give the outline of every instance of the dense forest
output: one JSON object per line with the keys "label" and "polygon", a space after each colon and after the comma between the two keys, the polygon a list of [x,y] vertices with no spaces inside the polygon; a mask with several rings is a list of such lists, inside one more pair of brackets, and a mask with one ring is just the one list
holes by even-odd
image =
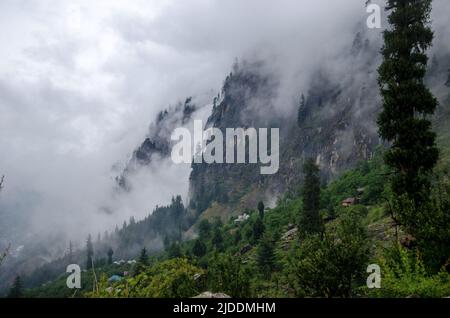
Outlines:
{"label": "dense forest", "polygon": [[[383,162],[384,149],[380,149],[372,160],[363,162],[326,186],[321,186],[317,167],[311,162],[305,164],[306,181],[297,191],[284,195],[273,209],[265,208],[262,201],[252,210],[242,211],[244,217],[233,218],[224,223],[217,219],[212,220],[202,219],[196,226],[198,236],[195,240],[180,241],[175,239],[160,252],[149,253],[144,249],[137,255],[135,264],[99,263],[82,275],[82,289],[74,296],[79,297],[192,297],[207,291],[226,294],[233,297],[403,297],[413,296],[426,297],[441,297],[450,295],[450,278],[448,262],[448,223],[435,222],[442,225],[438,232],[433,231],[427,234],[436,242],[441,243],[444,249],[426,250],[418,247],[423,243],[412,237],[392,216],[391,201],[394,194],[385,179],[389,169]],[[74,292],[66,287],[66,274],[39,288],[23,290],[21,295],[31,297],[72,297]],[[446,180],[447,170],[436,174],[435,184],[443,192],[432,194],[437,209],[445,209],[450,202],[450,186]],[[379,264],[382,272],[381,289],[369,289],[366,285],[368,264]],[[355,201],[350,205],[345,204],[349,197]],[[121,277],[115,282],[114,277]]]}

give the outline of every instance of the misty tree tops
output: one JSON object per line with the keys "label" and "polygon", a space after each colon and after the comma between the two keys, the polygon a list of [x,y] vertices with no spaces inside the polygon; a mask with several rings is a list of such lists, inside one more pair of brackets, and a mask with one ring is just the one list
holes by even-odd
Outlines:
{"label": "misty tree tops", "polygon": [[305,96],[306,95],[302,94],[301,95],[298,108],[297,119],[297,124],[300,126],[303,121],[303,120],[305,116]]}
{"label": "misty tree tops", "polygon": [[432,45],[433,33],[428,24],[431,8],[431,0],[389,0],[386,9],[391,11],[388,20],[392,27],[384,32],[384,45],[382,52],[384,60],[379,69],[379,83],[383,100],[383,110],[378,119],[379,130],[382,138],[392,143],[392,147],[387,153],[385,159],[386,163],[395,170],[396,174],[392,181],[393,190],[397,195],[407,194],[416,202],[422,201],[421,196],[428,187],[427,179],[425,175],[432,170],[438,160],[438,150],[435,143],[435,134],[431,129],[431,123],[426,116],[433,114],[437,106],[437,101],[425,85],[424,80],[428,58],[425,51]]}
{"label": "misty tree tops", "polygon": [[7,296],[9,298],[19,298],[23,296],[23,284],[20,276],[16,276],[16,277],[10,290]]}
{"label": "misty tree tops", "polygon": [[87,256],[86,265],[86,269],[91,269],[93,265],[93,260],[94,252],[92,240],[91,235],[89,235],[86,244],[86,252]]}

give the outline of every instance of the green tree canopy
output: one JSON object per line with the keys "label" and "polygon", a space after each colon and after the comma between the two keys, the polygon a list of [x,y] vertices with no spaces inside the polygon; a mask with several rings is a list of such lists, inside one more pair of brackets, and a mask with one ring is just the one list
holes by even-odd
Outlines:
{"label": "green tree canopy", "polygon": [[[435,140],[436,136],[432,129],[431,121],[427,117],[435,112],[438,102],[424,83],[428,59],[426,52],[431,46],[433,38],[433,33],[429,25],[430,21],[431,0],[388,0],[387,9],[390,13],[388,20],[391,27],[384,32],[384,45],[382,52],[384,60],[379,69],[379,82],[383,103],[383,109],[378,118],[379,131],[382,138],[390,142],[392,146],[386,153],[385,158],[386,164],[393,169],[395,174],[392,178],[392,188],[397,197],[406,194],[418,206],[428,200],[430,184],[428,175],[433,169],[438,159],[438,151]],[[411,226],[411,219],[400,214],[400,221],[407,226]]]}
{"label": "green tree canopy", "polygon": [[87,269],[91,269],[93,265],[93,258],[94,252],[91,235],[89,234],[86,244],[86,255],[87,253],[86,267]]}
{"label": "green tree canopy", "polygon": [[270,234],[266,232],[262,238],[258,246],[257,251],[257,263],[261,273],[265,278],[269,278],[276,265],[275,246],[273,239]]}
{"label": "green tree canopy", "polygon": [[303,166],[304,180],[302,188],[302,192],[303,210],[300,216],[299,224],[302,235],[321,233],[323,230],[323,222],[319,212],[320,212],[320,175],[319,177],[320,170],[312,158],[306,160]]}
{"label": "green tree canopy", "polygon": [[207,250],[207,248],[205,244],[201,239],[196,239],[194,245],[192,249],[192,253],[197,257],[202,257],[206,254]]}

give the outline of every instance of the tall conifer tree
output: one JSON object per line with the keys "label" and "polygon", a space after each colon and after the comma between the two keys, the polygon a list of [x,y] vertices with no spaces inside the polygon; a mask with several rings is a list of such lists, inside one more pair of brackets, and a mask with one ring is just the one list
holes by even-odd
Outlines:
{"label": "tall conifer tree", "polygon": [[23,296],[23,286],[22,281],[20,276],[16,276],[16,277],[10,290],[8,294],[8,298],[19,298]]}
{"label": "tall conifer tree", "polygon": [[315,234],[323,232],[323,223],[319,212],[320,206],[320,178],[319,173],[320,171],[313,159],[307,159],[304,164],[303,168],[303,172],[305,176],[302,190],[303,212],[300,218],[300,232],[303,234]]}
{"label": "tall conifer tree", "polygon": [[[384,32],[384,45],[382,52],[384,60],[379,69],[379,83],[383,100],[383,109],[378,119],[379,131],[382,138],[390,142],[392,146],[386,154],[384,162],[394,170],[392,181],[392,189],[397,196],[407,196],[407,199],[412,200],[417,208],[428,200],[430,185],[428,174],[432,171],[438,159],[438,150],[435,142],[436,136],[432,129],[429,117],[435,112],[438,102],[424,83],[428,60],[426,52],[432,44],[433,33],[429,25],[429,20],[432,0],[388,0],[386,10],[390,12],[388,20],[391,27]],[[405,216],[402,221],[407,224],[413,222]]]}
{"label": "tall conifer tree", "polygon": [[91,235],[89,234],[86,245],[86,251],[87,255],[86,266],[87,269],[91,269],[93,265],[93,258],[94,252]]}

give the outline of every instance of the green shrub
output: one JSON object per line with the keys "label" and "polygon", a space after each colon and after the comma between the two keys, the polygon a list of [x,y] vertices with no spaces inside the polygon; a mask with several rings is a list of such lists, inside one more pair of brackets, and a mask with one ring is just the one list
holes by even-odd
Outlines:
{"label": "green shrub", "polygon": [[370,294],[378,297],[431,297],[433,298],[450,296],[450,274],[443,270],[438,273],[433,275],[427,274],[424,264],[419,254],[407,250],[400,246],[396,246],[393,251],[380,257],[379,262],[381,269],[381,288],[372,291]]}
{"label": "green shrub", "polygon": [[196,274],[200,275],[205,274],[203,270],[192,265],[185,259],[178,259],[169,260],[159,263],[152,267],[148,267],[142,272],[135,277],[127,278],[120,282],[109,286],[105,275],[101,278],[98,286],[94,292],[86,294],[89,297],[116,297],[159,298],[179,298],[192,297],[200,293],[203,289],[200,283],[193,278]]}
{"label": "green shrub", "polygon": [[245,265],[240,257],[234,256],[230,254],[219,254],[215,253],[209,262],[207,277],[208,277],[208,286],[211,291],[225,293],[233,297],[242,298],[251,296],[250,291],[251,272],[248,266]]}
{"label": "green shrub", "polygon": [[288,281],[296,296],[302,297],[306,296],[319,297],[349,297],[354,295],[354,289],[363,276],[368,257],[368,243],[366,231],[362,225],[361,218],[355,211],[350,210],[341,217],[335,227],[328,227],[323,237],[316,235],[309,236],[296,247],[288,261],[289,265],[287,271]]}

